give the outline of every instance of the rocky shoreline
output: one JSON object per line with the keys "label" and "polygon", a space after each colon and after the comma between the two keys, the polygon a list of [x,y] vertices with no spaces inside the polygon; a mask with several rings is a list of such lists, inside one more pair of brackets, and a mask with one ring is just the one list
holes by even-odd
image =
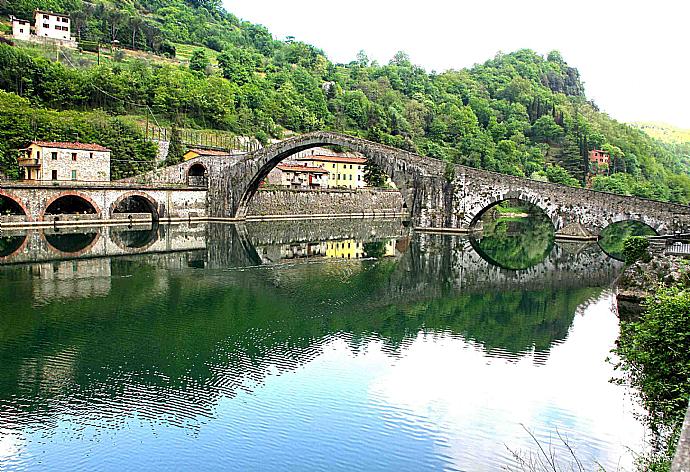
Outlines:
{"label": "rocky shoreline", "polygon": [[623,317],[639,315],[643,310],[641,305],[644,300],[651,296],[659,284],[671,285],[685,280],[686,276],[682,273],[687,264],[686,258],[660,253],[654,253],[649,262],[638,261],[627,267],[621,274],[615,282],[617,289],[617,298],[619,310],[619,315]]}

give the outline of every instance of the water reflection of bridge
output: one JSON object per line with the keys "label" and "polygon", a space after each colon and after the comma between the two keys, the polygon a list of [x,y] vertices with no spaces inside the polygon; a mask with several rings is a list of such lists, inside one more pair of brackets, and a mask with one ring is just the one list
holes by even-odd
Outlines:
{"label": "water reflection of bridge", "polygon": [[[43,271],[65,280],[73,273],[75,278],[88,279],[87,275],[107,277],[109,273],[103,258],[149,254],[156,266],[224,268],[253,266],[291,260],[313,260],[323,258],[353,259],[370,256],[383,257],[394,256],[398,267],[389,276],[389,296],[416,294],[424,298],[451,291],[486,290],[490,288],[513,289],[537,289],[549,286],[564,288],[607,285],[615,276],[621,265],[606,256],[595,243],[557,243],[543,261],[526,269],[516,271],[504,268],[485,256],[466,237],[423,234],[413,234],[396,219],[367,221],[355,220],[280,222],[258,222],[241,225],[187,224],[172,226],[157,226],[67,228],[6,232],[2,234],[0,249],[0,263],[11,264],[52,262],[56,268]],[[62,262],[68,269],[59,269]]]}
{"label": "water reflection of bridge", "polygon": [[[274,371],[288,371],[311,360],[338,333],[347,333],[353,345],[375,333],[394,352],[421,331],[460,334],[489,353],[501,351],[520,356],[536,352],[535,363],[546,357],[553,344],[564,339],[579,308],[614,278],[619,264],[607,258],[594,244],[558,245],[544,261],[523,271],[511,271],[490,264],[477,253],[465,237],[410,233],[396,221],[322,221],[309,224],[188,225],[141,228],[96,228],[77,233],[75,239],[59,240],[34,232],[17,235],[26,237],[24,249],[5,258],[11,265],[0,267],[0,278],[22,283],[0,285],[0,319],[13,329],[0,334],[0,357],[5,361],[0,376],[0,405],[8,405],[26,385],[35,393],[22,410],[0,409],[0,416],[13,421],[24,415],[44,425],[59,416],[43,414],[54,409],[74,412],[74,405],[106,398],[115,418],[154,405],[150,414],[184,418],[207,415],[218,395],[232,396],[249,381],[253,385]],[[395,256],[367,262],[343,261],[322,264],[317,258],[304,258],[308,262],[279,264],[273,269],[226,270],[255,264],[257,257],[281,252],[275,248],[312,242],[356,241],[366,243],[395,239]],[[127,380],[136,396],[128,395],[114,378]],[[58,253],[53,243],[69,251]],[[63,364],[55,366],[56,351]],[[78,387],[66,392],[65,384]]]}

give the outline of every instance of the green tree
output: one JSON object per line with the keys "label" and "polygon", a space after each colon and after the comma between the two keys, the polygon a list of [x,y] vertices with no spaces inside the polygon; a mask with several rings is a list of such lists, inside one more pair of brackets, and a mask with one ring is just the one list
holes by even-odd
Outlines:
{"label": "green tree", "polygon": [[185,150],[182,141],[181,134],[179,130],[175,125],[171,129],[171,135],[169,143],[168,152],[165,161],[165,165],[169,166],[177,164],[183,162]]}
{"label": "green tree", "polygon": [[562,167],[557,165],[548,165],[545,170],[546,176],[549,182],[555,183],[562,184],[574,187],[579,187],[580,185],[578,180],[572,177],[568,171]]}
{"label": "green tree", "polygon": [[195,49],[192,54],[189,61],[189,68],[194,71],[201,72],[205,72],[210,65],[210,61],[206,54],[205,50],[201,49]]}
{"label": "green tree", "polygon": [[381,168],[377,165],[368,161],[365,165],[364,170],[364,179],[368,186],[375,187],[383,187],[386,181],[386,177]]}

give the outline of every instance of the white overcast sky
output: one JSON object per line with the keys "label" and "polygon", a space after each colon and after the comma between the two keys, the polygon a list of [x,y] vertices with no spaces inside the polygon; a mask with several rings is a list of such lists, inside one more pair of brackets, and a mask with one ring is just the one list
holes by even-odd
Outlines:
{"label": "white overcast sky", "polygon": [[569,64],[579,69],[588,95],[606,112],[620,121],[644,120],[665,122],[690,129],[690,2],[686,0],[573,0],[458,0],[454,1],[360,0],[223,0],[226,9],[243,19],[264,25],[279,39],[291,36],[320,48],[335,62],[350,62],[359,50],[365,50],[370,58],[385,64],[398,50],[406,50],[414,63],[438,72],[472,66],[493,57],[499,51],[508,52],[523,48],[530,48],[544,55],[557,48]]}

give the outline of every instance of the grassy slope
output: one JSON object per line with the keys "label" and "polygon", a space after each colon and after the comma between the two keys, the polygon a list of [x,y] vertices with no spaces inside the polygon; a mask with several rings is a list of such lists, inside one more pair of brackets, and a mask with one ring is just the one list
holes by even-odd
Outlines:
{"label": "grassy slope", "polygon": [[640,129],[652,137],[666,143],[690,143],[690,129],[682,129],[665,123],[655,122],[633,122],[631,125]]}

